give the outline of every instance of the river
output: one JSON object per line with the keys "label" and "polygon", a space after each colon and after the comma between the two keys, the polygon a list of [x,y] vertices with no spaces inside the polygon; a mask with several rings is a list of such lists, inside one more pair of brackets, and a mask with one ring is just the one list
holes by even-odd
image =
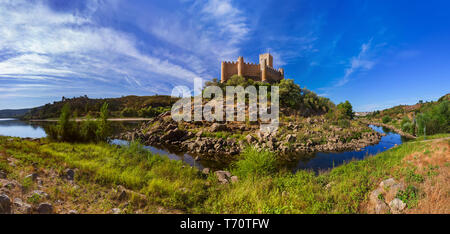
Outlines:
{"label": "river", "polygon": [[[327,152],[319,152],[311,154],[303,154],[293,155],[294,160],[284,165],[294,172],[298,170],[309,169],[317,172],[323,170],[327,170],[352,160],[360,160],[370,155],[374,155],[387,150],[402,143],[406,140],[398,134],[393,132],[386,128],[370,125],[371,128],[381,133],[385,133],[378,144],[365,147],[359,151]],[[44,126],[50,124],[56,124],[51,122],[27,122],[14,119],[0,119],[0,135],[27,138],[39,138],[46,137]],[[216,169],[226,166],[222,163],[211,161],[196,161],[192,155],[185,153],[176,152],[172,150],[149,146],[145,146],[145,148],[156,154],[164,155],[174,160],[181,160],[200,169],[206,167],[210,167]],[[124,121],[120,122],[110,122],[115,130],[114,134],[124,131],[130,130],[140,125],[140,121]],[[126,145],[128,142],[121,140],[112,140],[111,144]]]}

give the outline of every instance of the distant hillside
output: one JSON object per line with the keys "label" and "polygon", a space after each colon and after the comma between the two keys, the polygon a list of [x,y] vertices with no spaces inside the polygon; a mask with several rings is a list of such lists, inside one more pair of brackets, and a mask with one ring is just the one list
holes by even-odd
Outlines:
{"label": "distant hillside", "polygon": [[365,117],[369,119],[391,125],[406,132],[408,132],[414,135],[423,135],[425,130],[427,134],[446,133],[450,133],[450,93],[443,96],[436,101],[426,102],[420,101],[413,105],[400,105],[380,111],[375,111]]}
{"label": "distant hillside", "polygon": [[20,118],[29,112],[32,109],[14,109],[16,110],[10,109],[6,109],[4,110],[0,110],[0,118]]}
{"label": "distant hillside", "polygon": [[419,102],[413,105],[400,105],[380,111],[375,111],[368,115],[369,117],[374,118],[381,118],[385,116],[388,116],[393,119],[400,119],[406,116],[410,118],[412,118],[414,114],[425,112],[433,106],[439,105],[441,103],[445,101],[450,101],[450,93],[443,96],[436,101],[426,102],[419,101]]}
{"label": "distant hillside", "polygon": [[26,119],[39,119],[58,118],[64,105],[68,103],[74,116],[81,117],[88,115],[92,117],[97,117],[100,109],[104,102],[108,103],[108,108],[111,117],[152,117],[162,112],[170,109],[170,107],[179,99],[168,96],[160,95],[154,96],[128,96],[117,98],[93,99],[87,97],[87,96],[68,98],[63,97],[61,101],[58,101],[51,104],[50,103],[43,106],[31,109],[23,118]]}

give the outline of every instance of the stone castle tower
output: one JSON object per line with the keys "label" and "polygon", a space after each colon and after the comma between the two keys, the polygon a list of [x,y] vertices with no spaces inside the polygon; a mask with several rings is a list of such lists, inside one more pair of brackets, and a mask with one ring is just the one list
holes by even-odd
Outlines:
{"label": "stone castle tower", "polygon": [[240,56],[236,62],[232,62],[222,61],[221,66],[221,83],[225,83],[230,77],[237,74],[237,75],[252,79],[255,81],[259,81],[272,83],[284,79],[284,69],[280,67],[277,71],[273,66],[273,57],[268,53],[260,54],[259,59],[259,64],[249,63],[245,63],[243,57]]}

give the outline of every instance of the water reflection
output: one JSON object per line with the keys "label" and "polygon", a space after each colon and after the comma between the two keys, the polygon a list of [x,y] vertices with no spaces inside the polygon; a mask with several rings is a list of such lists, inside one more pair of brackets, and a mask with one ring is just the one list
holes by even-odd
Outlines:
{"label": "water reflection", "polygon": [[318,152],[313,154],[305,155],[298,155],[298,161],[295,165],[290,167],[294,172],[301,169],[311,169],[315,171],[326,170],[342,164],[355,159],[360,160],[370,155],[374,155],[381,152],[385,151],[393,147],[397,144],[398,145],[402,144],[406,139],[398,134],[389,130],[389,129],[372,125],[370,125],[371,128],[378,132],[387,134],[383,136],[378,144],[374,145],[370,145],[366,147],[361,149],[361,151],[328,152]]}
{"label": "water reflection", "polygon": [[[194,158],[194,157],[189,154],[185,153],[181,153],[172,151],[167,150],[169,149],[164,149],[151,146],[144,146],[144,148],[150,151],[155,154],[157,154],[168,157],[169,159],[176,160],[180,160],[185,162],[190,165],[199,169],[202,170],[204,167],[201,162],[197,162]],[[129,142],[124,140],[114,139],[111,142],[111,144],[125,146],[129,145]]]}
{"label": "water reflection", "polygon": [[27,122],[20,121],[16,119],[0,119],[0,135],[5,136],[9,136],[27,138],[27,137],[32,138],[39,138],[46,137],[46,134],[44,128],[36,124],[31,124]]}
{"label": "water reflection", "polygon": [[[330,152],[319,152],[312,154],[300,154],[290,156],[296,159],[283,165],[294,172],[303,169],[310,169],[315,171],[326,170],[355,159],[359,160],[363,159],[369,155],[374,155],[392,148],[395,144],[400,145],[406,140],[398,134],[392,132],[388,129],[381,127],[370,125],[371,128],[381,133],[385,133],[378,144],[365,147],[360,151]],[[55,122],[26,122],[15,119],[0,119],[0,135],[27,138],[39,138],[46,137],[45,128],[50,125],[57,123]],[[180,152],[176,149],[152,147],[153,146],[145,146],[145,148],[156,154],[165,155],[171,159],[176,160],[181,160],[192,166],[202,169],[208,167],[215,169],[221,169],[228,166],[230,162],[222,162],[215,160],[205,160],[195,161],[195,155]],[[140,125],[141,121],[134,121],[132,122],[111,122],[114,131],[113,135],[136,128]],[[124,145],[128,144],[128,141],[117,140],[113,140],[111,144]]]}

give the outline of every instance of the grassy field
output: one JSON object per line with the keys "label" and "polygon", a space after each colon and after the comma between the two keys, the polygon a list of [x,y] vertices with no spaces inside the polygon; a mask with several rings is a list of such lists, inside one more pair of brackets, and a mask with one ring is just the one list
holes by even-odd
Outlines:
{"label": "grassy field", "polygon": [[[393,178],[419,190],[413,201],[410,196],[403,196],[408,205],[408,212],[422,211],[419,206],[425,206],[423,202],[435,193],[432,180],[438,178],[447,178],[450,165],[449,154],[450,134],[443,134],[438,138],[447,138],[428,141],[411,141],[379,154],[360,161],[353,161],[318,175],[309,171],[299,171],[295,174],[285,171],[276,171],[276,155],[268,152],[259,152],[250,148],[240,155],[241,159],[230,168],[231,173],[238,176],[239,182],[221,185],[213,174],[207,176],[185,164],[152,154],[136,143],[128,147],[121,147],[104,144],[83,144],[51,143],[44,139],[32,141],[15,138],[0,137],[0,170],[7,172],[7,179],[19,182],[24,187],[23,191],[11,192],[10,197],[20,197],[27,202],[28,193],[34,189],[44,190],[50,196],[40,199],[56,204],[56,212],[61,213],[76,209],[80,213],[110,213],[112,208],[120,208],[122,213],[361,213],[365,213],[364,204],[368,200],[368,195],[384,179]],[[67,181],[60,176],[68,168],[75,168],[76,174],[74,182]],[[448,206],[448,184],[443,184],[440,188],[444,205]],[[25,176],[36,171],[43,182],[26,181]],[[118,198],[118,192],[121,188],[127,192],[126,198]],[[30,202],[37,203],[33,198]]]}

